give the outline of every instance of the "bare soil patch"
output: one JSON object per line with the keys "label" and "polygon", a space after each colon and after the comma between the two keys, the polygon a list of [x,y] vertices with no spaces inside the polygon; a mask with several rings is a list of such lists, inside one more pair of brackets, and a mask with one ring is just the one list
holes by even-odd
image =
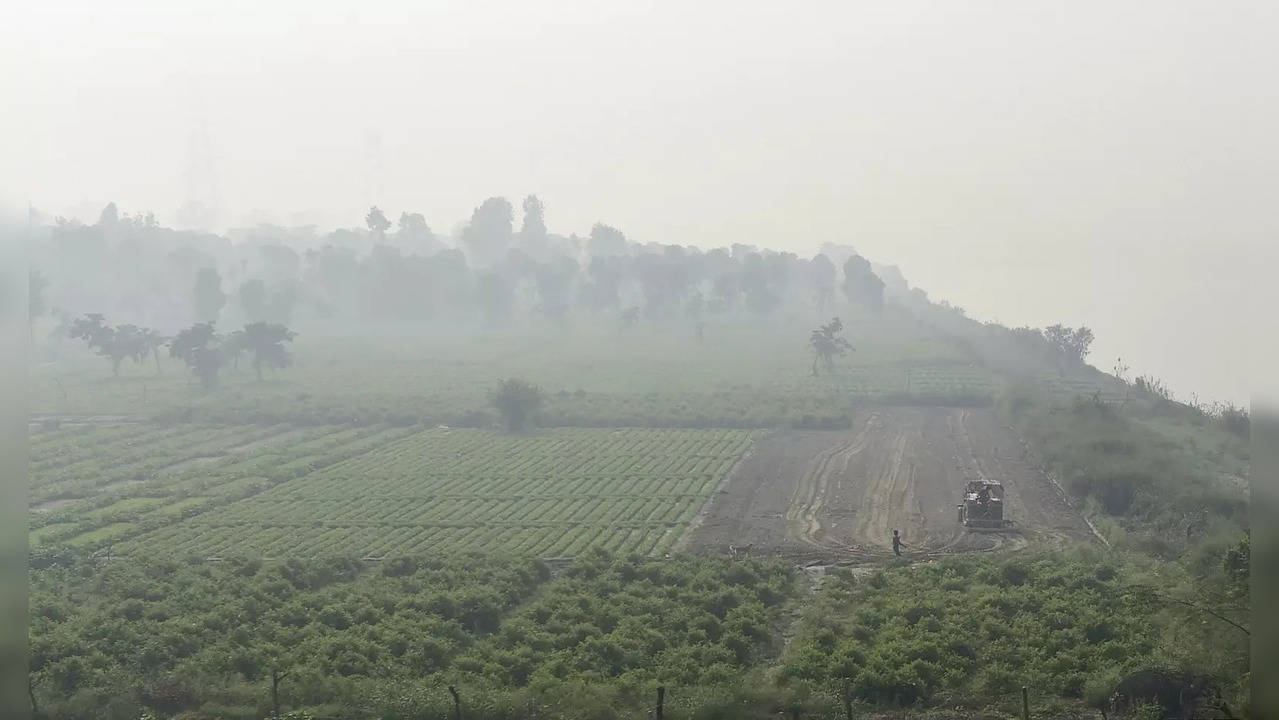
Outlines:
{"label": "bare soil patch", "polygon": [[112,415],[99,414],[101,415],[33,415],[29,416],[28,424],[29,430],[55,430],[64,427],[71,427],[89,425],[104,426],[136,425],[142,423],[142,419],[136,416],[118,414]]}
{"label": "bare soil patch", "polygon": [[134,478],[132,479],[123,479],[110,482],[98,487],[96,491],[100,492],[136,486],[144,483],[144,480]]}
{"label": "bare soil patch", "polygon": [[226,457],[226,455],[220,454],[216,455],[192,457],[169,465],[161,469],[159,472],[164,473],[175,473],[191,469],[197,467],[213,463]]}
{"label": "bare soil patch", "polygon": [[[761,438],[708,508],[706,519],[691,532],[690,547],[713,552],[728,552],[728,546],[752,546],[752,552],[837,561],[887,559],[891,554],[892,529],[900,531],[909,556],[926,557],[957,553],[1013,550],[1032,543],[1058,545],[1093,538],[1086,524],[1055,487],[1032,463],[1015,432],[1000,424],[990,409],[931,407],[891,407],[860,412],[849,431],[776,431]],[[999,481],[1005,486],[1006,516],[1015,526],[1006,532],[969,532],[958,521],[957,506],[966,481],[983,477]]]}
{"label": "bare soil patch", "polygon": [[303,436],[314,431],[314,428],[305,427],[301,428],[288,428],[288,426],[264,427],[264,436],[227,449],[227,454],[241,454],[258,449],[265,446]]}
{"label": "bare soil patch", "polygon": [[29,510],[38,513],[50,513],[84,500],[84,498],[63,498],[59,499],[49,500],[32,505]]}

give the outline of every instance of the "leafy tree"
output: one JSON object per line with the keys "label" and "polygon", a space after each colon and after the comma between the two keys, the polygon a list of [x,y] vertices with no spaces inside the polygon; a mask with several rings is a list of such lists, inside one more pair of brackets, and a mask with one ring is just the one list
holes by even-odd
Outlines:
{"label": "leafy tree", "polygon": [[1227,403],[1219,407],[1217,414],[1218,420],[1226,430],[1246,440],[1251,437],[1251,421],[1250,414],[1247,408],[1236,406],[1232,403]]}
{"label": "leafy tree", "polygon": [[515,303],[515,295],[510,281],[500,273],[495,271],[486,271],[479,276],[476,289],[477,301],[486,321],[491,324],[500,324],[506,322],[511,316]]}
{"label": "leafy tree", "polygon": [[752,312],[758,315],[767,315],[774,311],[780,304],[781,300],[771,286],[762,256],[754,251],[745,255],[741,275],[741,286],[745,296],[746,307]]}
{"label": "leafy tree", "polygon": [[422,233],[430,233],[431,231],[424,217],[421,213],[414,213],[402,212],[398,222],[398,233],[404,234],[415,235]]}
{"label": "leafy tree", "polygon": [[287,245],[273,244],[267,244],[259,247],[258,252],[268,276],[276,282],[285,281],[293,281],[297,279],[301,265],[301,259],[297,252]]}
{"label": "leafy tree", "polygon": [[248,351],[253,354],[253,366],[258,380],[262,380],[263,365],[278,369],[292,365],[292,357],[283,344],[291,341],[297,335],[285,326],[277,323],[255,322],[245,326],[238,342]]}
{"label": "leafy tree", "polygon": [[587,269],[588,283],[582,287],[581,302],[593,310],[609,310],[617,307],[620,301],[620,289],[623,272],[620,259],[607,256],[595,255],[591,259]]}
{"label": "leafy tree", "polygon": [[[286,323],[290,321],[294,304],[296,300],[296,292],[294,284],[290,283],[272,292],[263,280],[255,278],[241,284],[237,292],[238,303],[246,319],[250,322],[275,322]],[[380,246],[373,252],[377,253],[386,246]]]}
{"label": "leafy tree", "polygon": [[169,339],[153,329],[145,328],[140,329],[140,342],[143,347],[146,348],[153,357],[155,363],[157,376],[162,373],[160,362],[159,348],[163,346]]}
{"label": "leafy tree", "polygon": [[234,370],[238,371],[238,365],[241,355],[248,350],[246,338],[244,329],[240,329],[232,332],[224,339],[220,345],[224,358],[230,358],[232,362]]}
{"label": "leafy tree", "polygon": [[110,360],[114,376],[118,376],[121,363],[126,359],[131,358],[140,363],[151,351],[141,328],[133,325],[123,325],[113,328],[105,324],[103,315],[94,313],[78,319],[73,323],[69,333],[71,337],[84,340],[95,353]]}
{"label": "leafy tree", "polygon": [[602,223],[596,223],[591,230],[588,242],[588,252],[592,257],[609,256],[617,256],[626,254],[627,246],[627,241],[623,233],[616,228]]}
{"label": "leafy tree", "polygon": [[812,376],[818,376],[818,360],[822,361],[826,368],[828,373],[832,371],[834,358],[844,356],[853,349],[846,339],[840,336],[843,329],[841,320],[837,316],[828,323],[812,331],[809,344],[814,352],[814,360],[812,368]]}
{"label": "leafy tree", "polygon": [[298,292],[296,283],[290,283],[278,288],[271,294],[269,308],[266,320],[287,324],[291,322],[294,308],[298,298]]}
{"label": "leafy tree", "polygon": [[680,308],[689,288],[689,271],[686,251],[681,247],[672,245],[666,247],[661,254],[646,252],[635,256],[631,261],[632,274],[639,283],[645,299],[645,312],[649,317],[664,318]]}
{"label": "leafy tree", "polygon": [[511,242],[512,236],[513,209],[509,201],[502,197],[490,197],[474,210],[470,221],[462,233],[462,241],[470,249],[472,256],[484,264],[490,264],[503,257]]}
{"label": "leafy tree", "polygon": [[170,345],[170,357],[181,359],[199,378],[203,387],[210,389],[218,385],[218,375],[223,362],[223,354],[217,344],[218,338],[215,333],[213,323],[197,323],[175,335]]}
{"label": "leafy tree", "polygon": [[736,272],[726,271],[716,275],[712,284],[712,303],[715,309],[720,312],[727,312],[735,310],[742,294],[740,278]]}
{"label": "leafy tree", "polygon": [[523,217],[520,238],[522,244],[537,255],[544,251],[547,239],[547,228],[545,222],[545,207],[542,201],[534,195],[528,195],[523,202]]}
{"label": "leafy tree", "polygon": [[366,223],[376,243],[383,240],[386,232],[389,228],[391,224],[383,212],[376,206],[372,206],[365,217]]}
{"label": "leafy tree", "polygon": [[852,304],[865,307],[874,311],[882,310],[883,300],[884,283],[872,270],[869,262],[860,256],[854,254],[845,262],[843,290],[846,297]]}
{"label": "leafy tree", "polygon": [[512,432],[520,431],[529,426],[535,414],[542,405],[544,396],[540,388],[522,379],[512,378],[500,382],[491,399],[492,404],[500,413],[508,429]]}
{"label": "leafy tree", "polygon": [[246,318],[253,322],[265,321],[267,314],[267,290],[263,280],[256,278],[245,281],[241,284],[237,293],[240,306]]}
{"label": "leafy tree", "polygon": [[1090,346],[1094,338],[1093,332],[1087,327],[1072,328],[1057,324],[1044,329],[1043,336],[1053,348],[1059,363],[1059,370],[1063,370],[1062,363],[1073,366],[1081,365],[1089,352]]}
{"label": "leafy tree", "polygon": [[221,287],[221,278],[217,270],[211,267],[204,267],[197,273],[194,291],[194,308],[197,321],[210,324],[216,322],[221,311],[226,303],[226,296]]}
{"label": "leafy tree", "polygon": [[109,350],[114,334],[114,330],[105,324],[103,314],[91,313],[75,320],[72,325],[69,332],[70,337],[85,340],[89,347],[98,353],[109,357]]}
{"label": "leafy tree", "polygon": [[837,275],[837,269],[829,257],[824,254],[817,254],[810,263],[810,277],[814,293],[814,299],[819,316],[823,316],[835,305],[835,287]]}
{"label": "leafy tree", "polygon": [[411,252],[417,252],[425,255],[437,249],[437,242],[434,234],[421,213],[412,213],[402,212],[398,222],[397,240],[400,246]]}
{"label": "leafy tree", "polygon": [[97,225],[98,227],[107,228],[115,227],[119,220],[119,212],[115,202],[110,202],[102,209]]}
{"label": "leafy tree", "polygon": [[579,270],[576,262],[569,258],[560,256],[548,262],[539,264],[534,271],[534,278],[538,299],[537,310],[554,322],[561,323],[566,320],[572,294],[574,278],[578,276]]}

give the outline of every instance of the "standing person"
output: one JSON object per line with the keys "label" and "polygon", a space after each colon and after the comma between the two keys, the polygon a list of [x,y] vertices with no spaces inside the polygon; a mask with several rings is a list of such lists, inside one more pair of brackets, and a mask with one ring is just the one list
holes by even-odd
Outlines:
{"label": "standing person", "polygon": [[894,529],[892,539],[893,550],[896,556],[901,556],[902,554],[901,550],[902,544],[898,530]]}

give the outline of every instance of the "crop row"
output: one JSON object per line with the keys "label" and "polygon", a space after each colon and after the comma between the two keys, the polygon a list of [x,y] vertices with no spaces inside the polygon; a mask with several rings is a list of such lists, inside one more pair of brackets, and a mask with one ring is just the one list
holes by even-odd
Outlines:
{"label": "crop row", "polygon": [[655,553],[669,546],[705,502],[720,479],[751,445],[750,433],[739,431],[597,430],[555,430],[520,436],[473,430],[430,429],[386,439],[362,452],[277,483],[261,492],[150,533],[121,546],[121,552],[152,552],[157,547],[209,556],[238,553],[271,555],[340,553],[366,555],[395,552],[473,548],[550,554],[571,554],[588,547]]}
{"label": "crop row", "polygon": [[384,557],[422,553],[440,555],[473,550],[509,554],[524,554],[545,557],[575,555],[588,548],[601,548],[619,552],[659,554],[669,549],[679,537],[680,529],[677,525],[610,524],[585,523],[534,527],[491,525],[453,527],[412,525],[408,526],[215,526],[177,525],[118,546],[118,552],[149,554],[162,545],[169,554],[214,557],[243,555],[271,557],[361,555],[368,557]]}
{"label": "crop row", "polygon": [[182,463],[198,458],[221,455],[240,445],[250,442],[261,436],[263,429],[252,426],[208,427],[195,432],[178,429],[162,429],[153,436],[127,436],[103,445],[93,445],[82,450],[75,450],[63,457],[67,463],[44,463],[42,453],[36,448],[30,474],[31,497],[32,501],[87,496],[96,489],[136,481],[144,481],[165,470],[180,469]]}
{"label": "crop row", "polygon": [[508,498],[628,496],[632,497],[706,495],[734,461],[719,461],[708,471],[701,470],[689,471],[685,474],[607,475],[548,474],[535,476],[439,474],[406,475],[387,477],[372,477],[325,473],[309,479],[306,485],[282,485],[269,498],[390,498],[399,499],[465,497],[493,499]]}
{"label": "crop row", "polygon": [[[76,485],[53,498],[33,492],[29,539],[31,546],[96,548],[176,523],[211,509],[252,496],[277,484],[315,471],[403,437],[409,430],[372,427],[344,428],[310,428],[300,431],[283,427],[240,426],[228,429],[187,425],[170,428],[153,428],[154,437],[130,428],[78,428],[67,431],[42,431],[32,449],[33,461],[83,452],[82,448],[92,448],[98,470],[84,466],[86,476]],[[142,449],[153,454],[142,463],[136,460]],[[83,467],[87,461],[77,460],[74,465]]]}
{"label": "crop row", "polygon": [[348,500],[301,500],[277,502],[264,498],[255,498],[252,502],[236,503],[191,523],[202,525],[357,525],[380,526],[420,525],[455,526],[511,524],[525,526],[587,522],[631,522],[661,524],[678,522],[690,508],[698,506],[703,494],[660,498],[560,497],[550,499],[511,498],[493,499],[483,498],[401,499],[376,498],[355,502]]}

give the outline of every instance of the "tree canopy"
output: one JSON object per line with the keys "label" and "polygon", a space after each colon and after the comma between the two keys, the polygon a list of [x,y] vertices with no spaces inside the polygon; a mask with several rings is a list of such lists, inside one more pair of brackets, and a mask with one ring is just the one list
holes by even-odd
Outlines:
{"label": "tree canopy", "polygon": [[205,267],[200,269],[197,275],[194,290],[194,309],[196,320],[200,322],[212,323],[217,321],[220,314],[226,303],[226,294],[222,291],[221,277],[217,270],[211,267]]}
{"label": "tree canopy", "polygon": [[492,404],[500,413],[508,430],[514,432],[523,430],[530,426],[536,413],[543,404],[543,391],[537,386],[519,378],[510,378],[500,382],[491,399]]}
{"label": "tree canopy", "polygon": [[219,372],[223,362],[223,354],[217,344],[219,339],[212,323],[197,323],[175,335],[170,344],[170,356],[182,360],[200,380],[201,384],[207,389],[217,386]]}
{"label": "tree canopy", "polygon": [[1082,364],[1089,351],[1094,335],[1090,329],[1084,326],[1072,328],[1060,324],[1056,324],[1043,329],[1043,335],[1061,359],[1070,364],[1075,365]]}
{"label": "tree canopy", "polygon": [[833,361],[835,357],[842,357],[854,349],[841,335],[844,326],[839,318],[835,317],[829,322],[812,331],[809,342],[810,346],[814,352],[814,360],[812,368],[812,375],[816,377],[818,368],[818,360],[822,361],[828,373],[833,369]]}
{"label": "tree canopy", "polygon": [[113,374],[118,376],[121,363],[126,359],[132,358],[136,362],[142,362],[153,350],[153,344],[158,336],[152,331],[143,329],[131,324],[126,324],[115,327],[106,325],[104,315],[91,313],[74,321],[69,332],[71,337],[84,340],[95,353],[108,359],[112,365]]}
{"label": "tree canopy", "polygon": [[384,237],[391,224],[381,209],[376,206],[372,206],[365,217],[366,224],[375,241],[381,241]]}
{"label": "tree canopy", "polygon": [[262,380],[262,367],[277,369],[285,368],[292,364],[292,357],[284,344],[292,341],[297,334],[280,323],[253,322],[245,326],[239,341],[246,350],[253,354],[253,367],[258,379]]}
{"label": "tree canopy", "polygon": [[503,197],[492,197],[487,199],[473,211],[470,222],[462,232],[462,241],[477,262],[483,265],[494,263],[502,257],[511,243],[513,232],[513,209],[511,203]]}
{"label": "tree canopy", "polygon": [[884,283],[873,271],[869,262],[861,256],[853,255],[845,262],[843,291],[850,303],[877,312],[882,309],[883,303]]}

